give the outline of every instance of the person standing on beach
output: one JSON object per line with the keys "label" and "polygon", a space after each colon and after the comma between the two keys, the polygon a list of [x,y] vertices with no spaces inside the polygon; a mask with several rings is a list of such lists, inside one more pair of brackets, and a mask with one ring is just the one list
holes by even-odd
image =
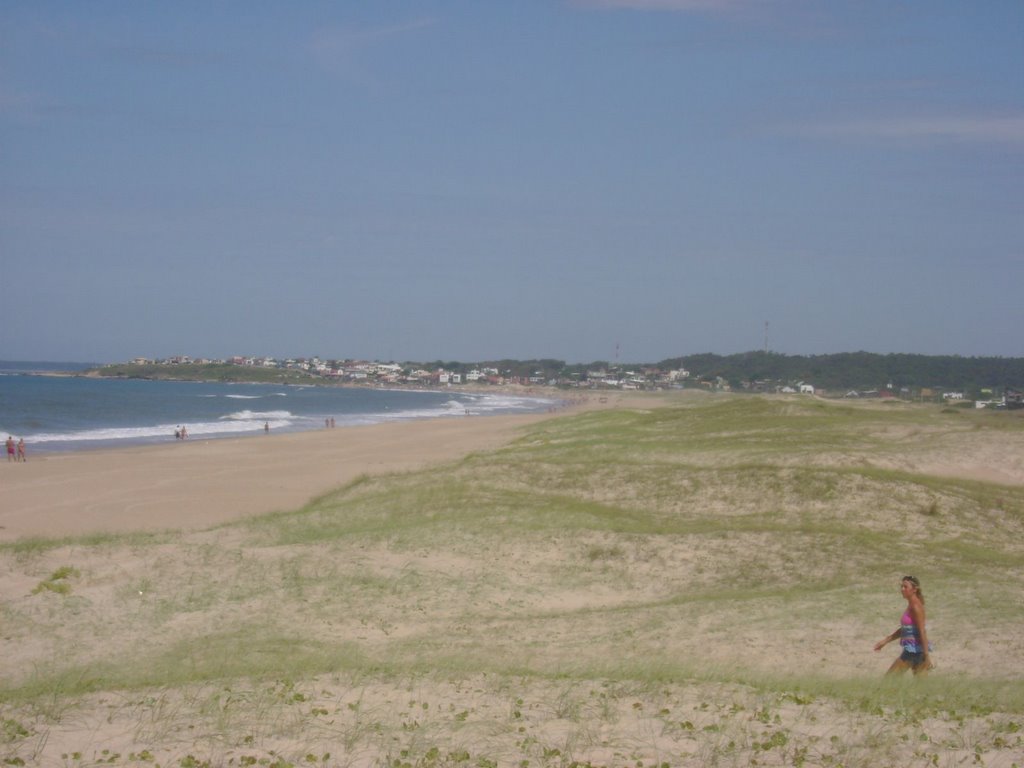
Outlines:
{"label": "person standing on beach", "polygon": [[11,461],[15,461],[15,444],[12,436],[8,436],[6,443],[7,457],[9,462]]}
{"label": "person standing on beach", "polygon": [[17,444],[17,460],[23,462],[27,461],[24,440],[22,436],[19,440]]}
{"label": "person standing on beach", "polygon": [[904,576],[901,582],[901,595],[908,601],[906,610],[901,618],[900,627],[875,645],[874,650],[879,651],[888,643],[898,638],[902,647],[902,653],[890,666],[886,674],[899,674],[910,668],[914,675],[925,675],[933,666],[930,656],[930,645],[927,639],[925,605],[924,595],[918,579],[913,576]]}

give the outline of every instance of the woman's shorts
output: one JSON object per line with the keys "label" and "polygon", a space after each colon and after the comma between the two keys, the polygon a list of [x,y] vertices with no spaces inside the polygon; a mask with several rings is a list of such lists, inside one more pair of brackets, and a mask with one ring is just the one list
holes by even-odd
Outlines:
{"label": "woman's shorts", "polygon": [[911,664],[911,666],[915,668],[921,665],[923,665],[925,660],[923,652],[912,652],[905,650],[901,653],[900,660]]}

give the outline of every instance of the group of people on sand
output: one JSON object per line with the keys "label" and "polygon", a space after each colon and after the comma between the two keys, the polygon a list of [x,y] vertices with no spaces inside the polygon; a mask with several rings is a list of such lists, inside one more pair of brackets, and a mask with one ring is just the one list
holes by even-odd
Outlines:
{"label": "group of people on sand", "polygon": [[26,462],[25,444],[22,437],[15,443],[13,436],[8,436],[6,442],[7,460],[10,462],[15,461]]}
{"label": "group of people on sand", "polygon": [[187,439],[188,435],[187,427],[183,426],[176,427],[175,433],[175,438],[181,440]]}

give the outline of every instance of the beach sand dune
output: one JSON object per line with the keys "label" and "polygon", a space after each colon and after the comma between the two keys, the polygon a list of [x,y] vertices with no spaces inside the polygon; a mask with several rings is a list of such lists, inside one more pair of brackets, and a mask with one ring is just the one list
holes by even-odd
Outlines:
{"label": "beach sand dune", "polygon": [[[1011,765],[1022,755],[1020,556],[1024,435],[1016,422],[914,407],[906,412],[840,405],[824,414],[814,399],[745,398],[690,392],[593,398],[578,409],[613,409],[557,422],[554,413],[445,419],[55,455],[29,454],[28,464],[0,463],[0,543],[45,536],[57,541],[3,547],[0,559],[0,635],[5,641],[0,708],[0,764],[55,766],[112,764],[396,766],[515,765]],[[880,680],[897,649],[871,650],[904,611],[898,577],[908,571],[923,576],[939,669],[926,683]],[[268,512],[294,510],[364,475],[375,476],[302,513],[229,526]],[[170,529],[182,534],[93,542],[60,536]]]}

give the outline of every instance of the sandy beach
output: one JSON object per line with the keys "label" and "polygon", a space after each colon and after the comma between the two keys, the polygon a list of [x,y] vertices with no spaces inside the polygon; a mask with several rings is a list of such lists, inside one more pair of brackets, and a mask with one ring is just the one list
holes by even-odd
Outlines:
{"label": "sandy beach", "polygon": [[[412,471],[506,444],[523,428],[566,411],[550,413],[438,419],[225,439],[195,439],[163,445],[62,453],[31,453],[26,463],[0,463],[4,503],[0,511],[0,542],[27,537],[59,537],[106,532],[197,530],[270,512],[294,509],[362,475]],[[910,454],[877,452],[870,463],[936,475],[1017,485],[1024,484],[1024,453],[988,441],[959,436],[955,453],[936,443],[932,451]],[[678,400],[678,396],[634,393],[581,400],[572,409],[658,406]],[[896,444],[904,437],[895,433],[890,436]]]}
{"label": "sandy beach", "polygon": [[[597,397],[566,412],[443,419],[68,454],[30,455],[27,464],[0,464],[0,550],[0,670],[1,762],[83,768],[111,763],[198,766],[317,764],[342,767],[738,765],[868,765],[1012,764],[1024,754],[1020,590],[1024,436],[1019,419],[911,406],[891,408],[780,398],[720,396],[697,392]],[[929,680],[882,684],[882,674],[899,649],[872,650],[905,609],[897,587],[905,571],[923,578],[939,668]],[[75,540],[77,534],[181,530],[165,536]]]}
{"label": "sandy beach", "polygon": [[0,464],[4,503],[0,513],[0,542],[31,536],[59,537],[102,532],[193,530],[268,512],[293,509],[362,475],[414,470],[501,445],[514,438],[518,430],[551,414],[438,419],[227,439],[189,440],[166,445],[54,454],[30,454],[26,463]]}

